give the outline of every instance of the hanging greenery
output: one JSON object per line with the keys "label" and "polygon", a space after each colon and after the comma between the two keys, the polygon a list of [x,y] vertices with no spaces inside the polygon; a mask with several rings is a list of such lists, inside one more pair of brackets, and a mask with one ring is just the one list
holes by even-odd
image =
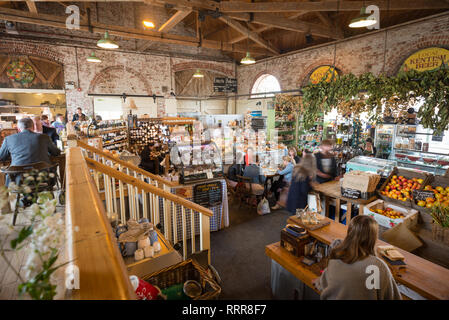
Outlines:
{"label": "hanging greenery", "polygon": [[341,75],[336,81],[327,82],[323,81],[316,84],[311,84],[303,88],[302,105],[301,110],[304,110],[304,124],[306,129],[311,128],[319,114],[329,112],[336,107],[340,115],[358,117],[362,112],[367,112],[371,121],[375,123],[380,121],[387,115],[399,120],[407,113],[407,109],[415,104],[420,98],[424,98],[424,104],[419,108],[418,116],[421,120],[421,124],[426,128],[434,129],[437,134],[449,128],[449,71],[444,64],[441,68],[436,70],[420,72],[414,70],[402,71],[392,78],[384,75],[375,76],[371,73],[366,73],[359,76],[352,74]]}

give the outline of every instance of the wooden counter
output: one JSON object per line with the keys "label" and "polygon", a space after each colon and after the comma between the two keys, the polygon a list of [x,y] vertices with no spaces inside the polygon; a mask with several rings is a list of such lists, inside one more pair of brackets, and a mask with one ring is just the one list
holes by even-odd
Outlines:
{"label": "wooden counter", "polygon": [[[402,284],[415,291],[424,297],[430,299],[449,300],[449,270],[399,248],[397,249],[404,255],[407,265],[405,269],[391,268],[393,276],[398,283]],[[312,280],[318,277],[300,263],[300,259],[294,256],[280,246],[280,242],[266,246],[265,251],[268,256],[280,264],[300,280],[313,289]],[[326,218],[331,221],[329,225],[313,231],[308,231],[311,236],[326,244],[330,244],[334,239],[344,239],[347,232],[347,227],[330,219]],[[291,216],[286,223],[297,224],[296,216]],[[384,245],[388,244],[379,239],[375,246]]]}
{"label": "wooden counter", "polygon": [[322,196],[325,202],[325,214],[328,218],[329,212],[329,208],[330,198],[335,199],[336,203],[335,221],[339,222],[340,216],[340,210],[341,202],[343,201],[347,203],[346,221],[346,225],[348,225],[350,221],[352,212],[352,208],[351,204],[355,204],[359,205],[359,212],[363,212],[363,209],[365,205],[377,199],[378,197],[374,196],[367,200],[359,199],[353,199],[342,197],[341,192],[340,181],[334,181],[318,184],[313,186],[314,191]]}

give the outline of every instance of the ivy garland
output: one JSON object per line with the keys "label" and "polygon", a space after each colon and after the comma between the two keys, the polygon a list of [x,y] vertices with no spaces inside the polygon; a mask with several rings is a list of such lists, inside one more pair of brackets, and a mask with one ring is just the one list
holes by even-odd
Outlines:
{"label": "ivy garland", "polygon": [[415,70],[401,71],[397,76],[389,77],[383,75],[375,76],[371,73],[366,73],[359,76],[352,74],[342,75],[334,81],[328,82],[323,81],[316,84],[310,84],[302,89],[303,94],[301,110],[304,110],[304,124],[306,129],[311,128],[319,114],[330,112],[335,106],[341,115],[356,117],[366,111],[373,123],[379,122],[385,116],[391,116],[397,119],[405,115],[409,106],[417,102],[419,98],[424,98],[424,104],[419,108],[418,116],[421,120],[421,124],[426,128],[434,129],[436,134],[449,129],[449,71],[444,64],[441,68],[430,71],[419,72]]}

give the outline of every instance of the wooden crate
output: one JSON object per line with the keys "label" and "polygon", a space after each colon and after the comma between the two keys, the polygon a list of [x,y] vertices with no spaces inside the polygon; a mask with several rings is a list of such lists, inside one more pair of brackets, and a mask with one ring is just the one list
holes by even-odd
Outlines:
{"label": "wooden crate", "polygon": [[381,191],[383,191],[390,181],[393,176],[395,175],[399,176],[403,176],[408,179],[416,178],[424,180],[422,186],[421,184],[421,189],[423,189],[431,175],[423,172],[408,170],[395,167],[377,192],[379,197],[385,201],[400,206],[412,208],[412,202],[409,198],[405,201],[398,200],[388,197],[381,194]]}
{"label": "wooden crate", "polygon": [[[431,175],[424,185],[423,188],[424,190],[425,186],[430,185],[434,188],[438,186],[440,186],[444,188],[449,187],[449,177],[443,176],[438,175],[436,176]],[[415,201],[414,199],[412,202],[412,207],[417,210],[424,214],[429,214],[430,210],[427,208],[418,206]]]}

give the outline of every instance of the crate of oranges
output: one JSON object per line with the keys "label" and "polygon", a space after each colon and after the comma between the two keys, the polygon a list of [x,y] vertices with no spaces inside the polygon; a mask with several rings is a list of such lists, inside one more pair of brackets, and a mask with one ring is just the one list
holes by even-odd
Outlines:
{"label": "crate of oranges", "polygon": [[422,190],[422,194],[416,195],[413,204],[413,208],[417,209],[421,211],[429,212],[431,208],[436,205],[440,205],[443,207],[449,207],[449,178],[442,176],[432,176]]}
{"label": "crate of oranges", "polygon": [[379,197],[386,201],[402,206],[408,207],[412,208],[413,190],[422,190],[425,184],[428,182],[430,175],[423,172],[394,168],[391,173],[378,192]]}
{"label": "crate of oranges", "polygon": [[378,199],[365,206],[363,214],[372,216],[376,220],[380,226],[387,228],[391,228],[403,222],[408,228],[412,227],[416,225],[418,220],[418,211],[414,209],[401,207],[385,201],[380,199]]}

